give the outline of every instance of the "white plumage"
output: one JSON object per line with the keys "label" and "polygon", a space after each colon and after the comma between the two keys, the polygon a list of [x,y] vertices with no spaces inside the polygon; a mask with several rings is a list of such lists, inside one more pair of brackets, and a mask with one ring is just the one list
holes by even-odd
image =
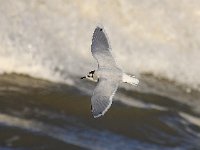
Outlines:
{"label": "white plumage", "polygon": [[98,69],[90,72],[87,76],[81,78],[81,79],[86,78],[93,81],[98,81],[98,83],[95,89],[94,90],[93,95],[91,99],[91,110],[94,117],[95,118],[99,117],[105,114],[105,113],[110,107],[112,103],[112,99],[114,95],[117,90],[119,84],[122,82],[128,83],[136,86],[139,82],[140,81],[133,76],[130,76],[126,74],[117,66],[115,61],[111,53],[111,48],[107,37],[105,32],[103,28],[99,27],[96,27],[95,32],[94,30],[92,41],[91,50],[93,57],[97,60],[98,64]]}

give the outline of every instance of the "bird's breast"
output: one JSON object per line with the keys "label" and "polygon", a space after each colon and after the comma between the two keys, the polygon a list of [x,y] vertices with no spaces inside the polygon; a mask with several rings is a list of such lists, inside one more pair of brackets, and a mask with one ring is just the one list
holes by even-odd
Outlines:
{"label": "bird's breast", "polygon": [[122,76],[123,74],[121,70],[117,69],[112,69],[104,68],[100,68],[95,72],[98,79],[99,78],[105,78],[110,79],[117,80],[121,81],[122,80]]}

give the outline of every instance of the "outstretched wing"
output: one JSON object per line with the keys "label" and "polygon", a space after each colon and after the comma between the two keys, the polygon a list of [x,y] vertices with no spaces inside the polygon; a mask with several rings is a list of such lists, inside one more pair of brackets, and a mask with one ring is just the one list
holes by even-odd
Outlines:
{"label": "outstretched wing", "polygon": [[114,59],[110,51],[111,49],[111,47],[110,46],[107,38],[103,28],[97,27],[96,26],[95,32],[94,30],[92,41],[91,50],[93,57],[97,60],[98,64],[99,67],[102,68],[111,68],[116,67],[116,64]]}
{"label": "outstretched wing", "polygon": [[99,117],[105,114],[105,113],[110,107],[112,103],[112,99],[118,87],[118,83],[114,81],[109,80],[102,78],[101,78],[98,83],[94,91],[93,95],[91,99],[91,110],[94,117],[95,118]]}

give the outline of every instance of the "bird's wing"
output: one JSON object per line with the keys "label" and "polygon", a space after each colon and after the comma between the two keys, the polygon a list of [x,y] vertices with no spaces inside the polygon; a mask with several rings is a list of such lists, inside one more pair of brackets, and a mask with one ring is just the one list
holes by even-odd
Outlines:
{"label": "bird's wing", "polygon": [[103,68],[111,68],[116,67],[116,63],[110,51],[111,51],[111,48],[109,44],[108,39],[103,28],[97,27],[96,27],[95,32],[94,30],[92,41],[91,50],[93,57],[97,60],[98,64],[98,67]]}
{"label": "bird's wing", "polygon": [[112,103],[112,99],[118,87],[118,82],[110,80],[108,80],[104,78],[100,78],[98,83],[93,93],[93,95],[91,99],[91,110],[94,117],[95,118],[99,117],[105,114],[105,113],[110,107]]}

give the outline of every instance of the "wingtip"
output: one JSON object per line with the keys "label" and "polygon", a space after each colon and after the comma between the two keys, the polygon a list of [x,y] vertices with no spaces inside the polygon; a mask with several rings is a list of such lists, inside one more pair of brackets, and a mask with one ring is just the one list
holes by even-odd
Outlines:
{"label": "wingtip", "polygon": [[[91,104],[91,112],[94,118],[98,118],[102,116],[104,116],[104,115],[108,110],[111,106],[112,102],[112,100],[107,107],[101,112],[99,113],[95,113],[95,110],[94,112],[93,108]],[[112,99],[112,98],[111,97],[111,99]]]}
{"label": "wingtip", "polygon": [[103,115],[96,115],[98,116],[93,115],[93,118],[96,119],[102,116]]}
{"label": "wingtip", "polygon": [[96,26],[96,28],[104,29],[104,26],[102,24],[98,23]]}
{"label": "wingtip", "polygon": [[92,104],[91,106],[91,112],[94,119],[95,117],[95,119],[100,117],[104,115],[105,113],[106,112],[102,112],[97,114],[96,115],[92,107]]}
{"label": "wingtip", "polygon": [[94,118],[98,118],[104,115],[104,113],[95,114],[93,110],[92,105],[91,106],[91,112]]}
{"label": "wingtip", "polygon": [[105,114],[101,113],[97,115],[92,114],[94,115],[93,116],[95,119],[100,117],[104,115]]}
{"label": "wingtip", "polygon": [[95,30],[96,32],[103,31],[103,28],[102,28],[98,26],[95,28]]}

